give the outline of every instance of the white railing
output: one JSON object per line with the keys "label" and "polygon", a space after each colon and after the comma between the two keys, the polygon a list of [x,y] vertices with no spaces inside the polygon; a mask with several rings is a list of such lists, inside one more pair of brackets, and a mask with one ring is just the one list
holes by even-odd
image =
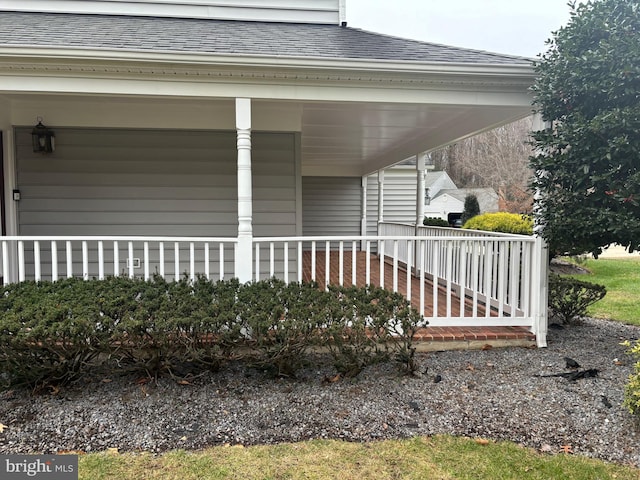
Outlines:
{"label": "white railing", "polygon": [[[403,294],[423,312],[430,312],[429,324],[452,326],[485,325],[534,326],[534,318],[540,314],[540,305],[536,303],[536,290],[540,288],[538,278],[533,274],[540,269],[539,240],[533,237],[519,236],[473,236],[469,237],[447,236],[436,237],[396,236],[379,236],[375,237],[291,237],[254,239],[256,254],[254,275],[258,279],[282,273],[285,281],[310,279],[323,284],[335,283],[343,285],[369,283],[375,278],[377,284]],[[387,254],[374,258],[370,253],[375,243]],[[309,263],[309,278],[304,278],[304,261]],[[268,271],[260,269],[268,264]],[[360,249],[365,255],[357,255]]]}
{"label": "white railing", "polygon": [[212,279],[226,279],[234,277],[234,248],[237,240],[228,238],[177,237],[123,237],[63,236],[52,237],[18,236],[1,238],[0,247],[1,268],[3,283],[7,285],[14,277],[17,281],[34,280],[53,280],[74,277],[88,279],[92,278],[103,279],[107,276],[125,276],[142,278],[147,280],[156,275],[169,279],[177,280],[184,276],[194,279],[199,274]]}
{"label": "white railing", "polygon": [[[542,240],[532,237],[513,235],[458,235],[459,230],[441,229],[448,233],[427,236],[411,234],[367,237],[277,237],[253,239],[252,260],[253,281],[275,276],[287,282],[313,280],[320,284],[360,285],[375,284],[405,295],[428,319],[431,326],[528,326],[537,336],[539,345],[544,347],[546,335],[546,261]],[[122,275],[146,279],[157,275],[170,280],[203,275],[211,279],[228,279],[236,277],[236,238],[164,237],[23,237],[0,238],[0,268],[3,283],[30,280],[56,280],[67,277],[88,279]]]}

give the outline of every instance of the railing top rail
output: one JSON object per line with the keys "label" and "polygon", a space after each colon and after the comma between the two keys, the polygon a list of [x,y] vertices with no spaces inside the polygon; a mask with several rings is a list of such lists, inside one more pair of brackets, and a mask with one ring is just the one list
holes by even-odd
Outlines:
{"label": "railing top rail", "polygon": [[0,236],[0,241],[94,241],[117,241],[126,242],[130,241],[137,242],[182,242],[237,243],[237,237],[189,237],[155,236],[62,236],[58,235],[46,236],[19,236]]}
{"label": "railing top rail", "polygon": [[396,240],[401,241],[411,240],[456,241],[523,241],[529,243],[534,243],[537,237],[522,235],[508,235],[499,237],[479,236],[418,236],[412,235],[410,236],[337,236],[281,237],[253,237],[253,243],[270,242],[307,242],[314,241],[319,242],[328,241],[332,242],[343,241],[354,241],[358,242],[363,241],[370,241],[375,242],[383,240],[386,241],[392,241]]}
{"label": "railing top rail", "polygon": [[[394,235],[372,236],[303,236],[281,237],[253,237],[253,243],[274,242],[325,242],[354,241],[358,242],[367,241],[375,242],[380,241],[397,241],[420,240],[447,241],[459,241],[463,240],[476,241],[512,241],[535,242],[537,237],[531,236],[502,234],[501,236],[467,235],[463,236],[455,235],[446,235],[436,236],[424,235],[420,236],[410,235],[398,236]],[[234,244],[238,241],[236,237],[199,237],[131,236],[67,236],[54,235],[50,236],[0,236],[0,241],[88,241],[95,242],[100,241],[109,242],[113,241],[126,242],[187,242],[210,243],[225,243]]]}
{"label": "railing top rail", "polygon": [[[528,235],[516,234],[478,230],[454,228],[452,227],[444,227],[424,225],[416,225],[420,229],[433,229],[439,231],[447,231],[456,232],[455,236],[462,236],[473,235],[477,236],[514,237],[522,237],[526,238],[531,236]],[[405,227],[416,228],[415,224],[392,222],[381,222],[380,225],[398,226]]]}

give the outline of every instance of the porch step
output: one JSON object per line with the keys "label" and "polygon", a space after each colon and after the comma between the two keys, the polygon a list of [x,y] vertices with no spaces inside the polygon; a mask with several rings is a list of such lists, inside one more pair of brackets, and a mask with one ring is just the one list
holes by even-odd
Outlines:
{"label": "porch step", "polygon": [[497,347],[519,346],[520,347],[536,347],[536,336],[526,327],[511,326],[489,327],[442,327],[434,326],[421,329],[414,335],[417,351],[428,351],[474,349],[485,349]]}

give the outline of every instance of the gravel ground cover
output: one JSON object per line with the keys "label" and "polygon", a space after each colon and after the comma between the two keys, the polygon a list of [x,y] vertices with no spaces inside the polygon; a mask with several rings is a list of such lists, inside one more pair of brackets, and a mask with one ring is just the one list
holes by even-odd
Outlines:
{"label": "gravel ground cover", "polygon": [[[547,452],[560,452],[566,445],[576,454],[640,466],[640,425],[622,405],[624,386],[633,369],[632,359],[626,355],[620,341],[640,339],[640,328],[586,318],[580,324],[560,329],[550,329],[547,349],[497,348],[478,351],[454,351],[419,354],[421,376],[402,376],[394,365],[382,364],[368,368],[354,379],[338,379],[326,358],[319,356],[316,363],[302,371],[296,379],[275,379],[238,363],[184,382],[169,377],[152,380],[117,375],[89,377],[73,386],[39,395],[19,389],[0,392],[0,423],[6,426],[0,434],[0,453],[24,453],[68,451],[99,451],[111,448],[127,451],[159,452],[172,449],[196,449],[219,444],[266,444],[323,438],[363,441],[445,433],[464,436],[509,440]],[[544,376],[575,372],[567,366],[564,357],[570,357],[580,364],[579,370],[598,369],[597,376],[572,381],[562,376]]]}

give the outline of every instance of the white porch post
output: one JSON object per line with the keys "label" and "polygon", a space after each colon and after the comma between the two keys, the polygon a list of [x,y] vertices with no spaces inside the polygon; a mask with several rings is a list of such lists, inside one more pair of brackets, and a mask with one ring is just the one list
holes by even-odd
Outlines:
{"label": "white porch post", "polygon": [[425,161],[427,154],[425,153],[417,154],[416,169],[417,178],[416,187],[416,227],[423,225],[424,215],[425,186]]}
{"label": "white porch post", "polygon": [[243,98],[236,98],[237,159],[238,220],[238,240],[235,252],[235,276],[242,282],[249,282],[252,278],[252,253],[253,249],[252,214],[252,185],[251,162],[251,99]]}

